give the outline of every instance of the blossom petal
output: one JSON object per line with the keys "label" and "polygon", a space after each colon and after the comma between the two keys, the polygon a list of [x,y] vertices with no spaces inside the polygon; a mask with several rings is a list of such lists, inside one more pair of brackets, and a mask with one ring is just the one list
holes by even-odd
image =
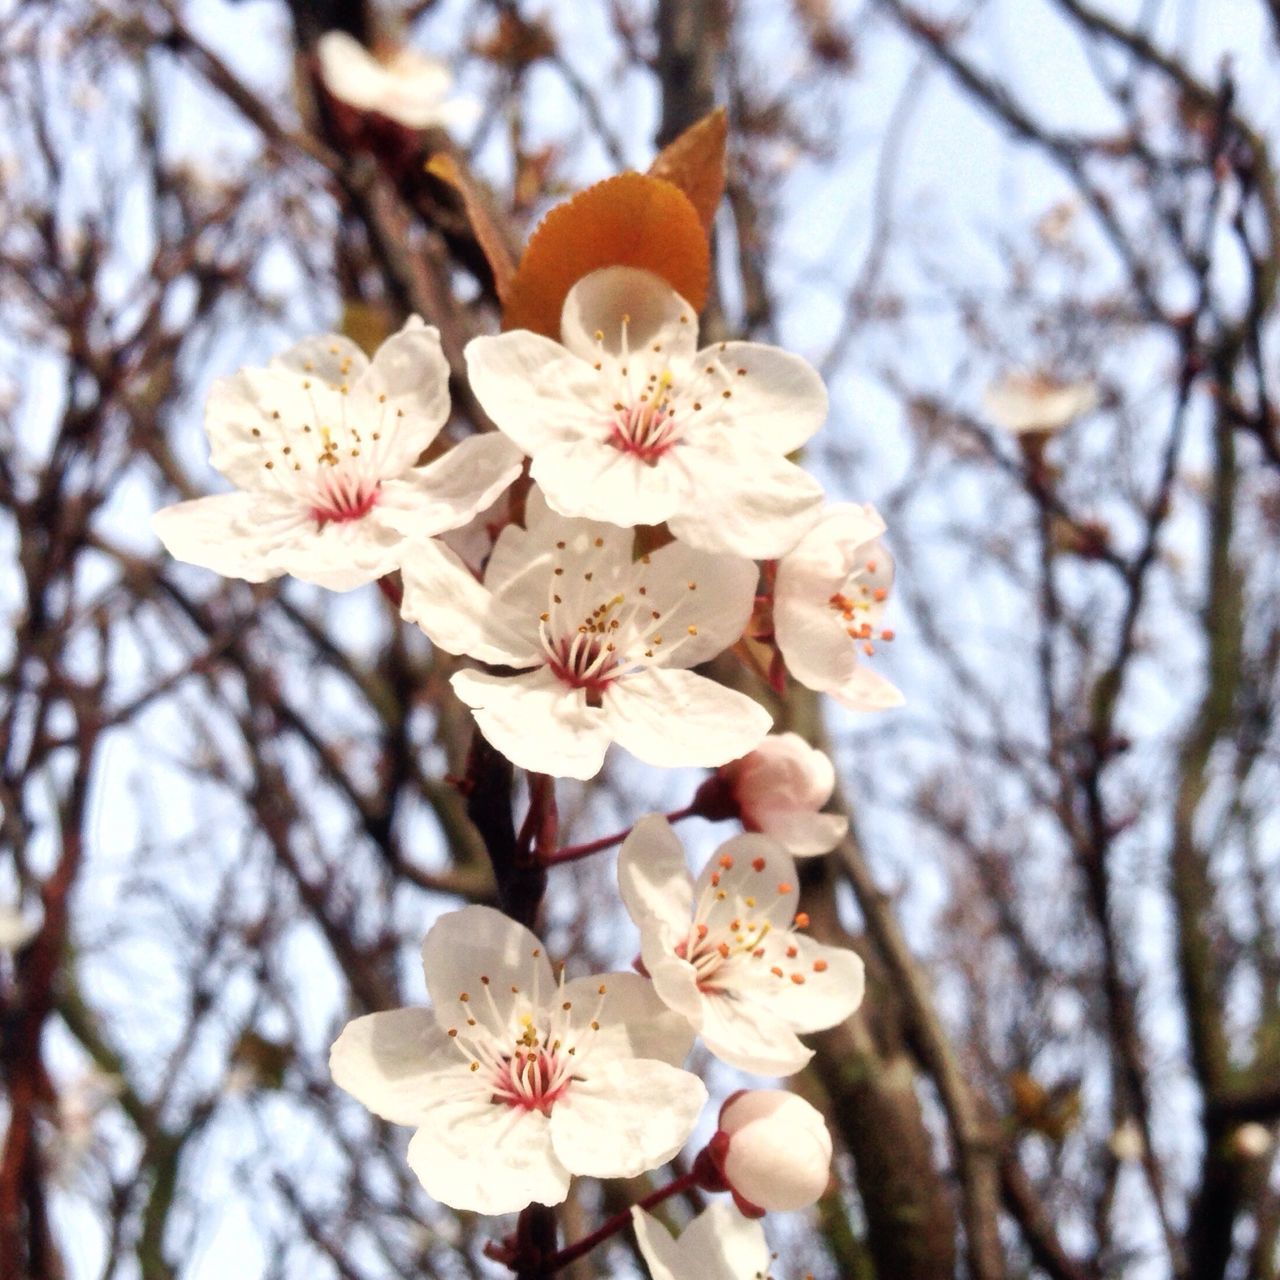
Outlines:
{"label": "blossom petal", "polygon": [[806,359],[779,348],[753,342],[731,342],[699,352],[698,363],[716,360],[731,373],[733,431],[752,433],[759,443],[774,453],[789,454],[804,445],[826,421],[829,399],[821,376]]}
{"label": "blossom petal", "polygon": [[860,711],[886,709],[903,705],[905,698],[901,691],[886,678],[868,666],[860,663],[856,669],[842,684],[825,690],[839,703],[851,710]]}
{"label": "blossom petal", "polygon": [[465,347],[468,375],[473,392],[496,425],[528,455],[552,443],[576,438],[592,430],[602,430],[610,415],[607,400],[602,399],[599,377],[590,365],[568,354],[560,344],[528,331],[518,330],[500,335],[476,337]]}
{"label": "blossom petal", "polygon": [[487,589],[478,583],[455,552],[435,540],[421,539],[406,547],[401,559],[404,587],[401,616],[417,624],[438,647],[450,653],[468,655],[480,661],[520,667],[540,662],[542,655],[535,627],[528,626],[526,618],[498,603]]}
{"label": "blossom petal", "polygon": [[[862,959],[851,949],[824,945],[802,935],[774,933],[764,940],[766,954],[762,965],[744,966],[735,974],[737,989],[756,1006],[770,1011],[797,1032],[804,1033],[826,1029],[846,1020],[861,1004],[865,990],[865,971]],[[785,979],[779,980],[771,970],[775,966],[784,970]],[[804,980],[798,984],[792,977],[797,974]]]}
{"label": "blossom petal", "polygon": [[541,487],[553,509],[566,516],[609,521],[620,526],[657,525],[695,502],[696,488],[689,470],[664,459],[652,466],[612,445],[602,429],[600,433],[547,443],[537,452],[529,473]]}
{"label": "blossom petal", "polygon": [[523,457],[511,441],[496,432],[466,437],[433,463],[408,471],[402,478],[383,481],[374,514],[383,523],[405,535],[431,536],[460,526],[490,505],[521,471]]}
{"label": "blossom petal", "polygon": [[437,330],[413,315],[398,332],[380,345],[368,368],[354,388],[368,403],[381,411],[377,420],[382,425],[376,451],[380,475],[397,476],[414,465],[447,420],[450,412],[449,369]]}
{"label": "blossom petal", "polygon": [[802,857],[825,854],[835,847],[848,831],[848,818],[842,815],[793,810],[761,813],[756,815],[762,832],[783,845],[792,856]]}
{"label": "blossom petal", "polygon": [[307,337],[272,359],[268,367],[282,369],[296,376],[307,375],[320,379],[334,387],[354,382],[368,369],[369,361],[363,350],[354,342],[345,336],[336,334],[324,334]]}
{"label": "blossom petal", "polygon": [[620,892],[626,911],[642,933],[655,927],[666,931],[672,939],[678,939],[688,933],[693,909],[693,882],[687,867],[683,846],[666,818],[658,813],[639,819],[621,847],[617,867]]}
{"label": "blossom petal", "polygon": [[[636,1205],[631,1208],[632,1222],[640,1252],[646,1263],[651,1280],[693,1280],[695,1273],[683,1267],[682,1253],[678,1242],[657,1219],[647,1214]],[[700,1270],[697,1274],[700,1280],[703,1274]]]}
{"label": "blossom petal", "polygon": [[599,709],[590,707],[582,690],[571,689],[544,668],[510,677],[472,671],[457,672],[450,680],[455,692],[472,710],[479,728],[487,740],[516,766],[536,772],[582,780],[590,779],[600,771],[610,739],[608,716]]}
{"label": "blossom petal", "polygon": [[457,1096],[459,1089],[471,1089],[468,1065],[438,1025],[430,1009],[406,1008],[367,1015],[348,1023],[330,1051],[330,1070],[336,1084],[381,1118],[402,1125],[418,1125],[430,1109]]}
{"label": "blossom petal", "polygon": [[700,1034],[709,1051],[723,1062],[745,1072],[768,1076],[787,1076],[802,1070],[814,1054],[801,1043],[785,1019],[752,999],[739,999],[726,994],[709,996],[703,1000],[703,1016]]}
{"label": "blossom petal", "polygon": [[533,1202],[549,1205],[561,1204],[568,1192],[571,1177],[553,1150],[548,1118],[537,1110],[515,1109],[482,1101],[461,1101],[439,1105],[426,1119],[409,1144],[407,1161],[430,1196],[455,1209],[491,1215],[519,1212]]}
{"label": "blossom petal", "polygon": [[697,338],[696,311],[662,277],[635,267],[615,266],[593,271],[573,285],[566,297],[561,316],[561,336],[564,346],[584,361],[595,362],[603,353],[618,357],[641,351],[657,353],[669,362],[686,362],[694,358]]}
{"label": "blossom petal", "polygon": [[[573,1006],[568,1025],[579,1034],[573,1037],[577,1043],[590,1042],[592,1053],[609,1056],[655,1059],[677,1067],[684,1062],[693,1043],[693,1032],[686,1020],[667,1008],[648,979],[634,973],[618,972],[572,980],[564,985],[560,1000]],[[599,1021],[599,1030],[587,1030],[592,1021]]]}
{"label": "blossom petal", "polygon": [[295,544],[314,530],[315,525],[295,503],[283,495],[268,496],[240,491],[195,499],[170,506],[154,513],[152,527],[169,553],[181,561],[213,570],[221,575],[263,583],[283,572],[281,548]]}
{"label": "blossom petal", "polygon": [[632,1216],[638,1245],[654,1280],[754,1280],[766,1276],[770,1268],[771,1255],[762,1223],[741,1216],[730,1199],[714,1200],[684,1229],[678,1240],[673,1240],[664,1227],[637,1207],[633,1207]]}
{"label": "blossom petal", "polygon": [[519,1036],[519,1018],[549,998],[557,990],[553,971],[538,938],[527,928],[495,909],[483,906],[470,906],[441,916],[428,933],[422,945],[423,967],[437,1022],[447,1030],[470,1016],[500,1039]]}
{"label": "blossom petal", "polygon": [[[713,903],[703,918],[714,928],[725,927],[743,911],[743,903],[753,903],[752,918],[768,921],[773,931],[790,929],[799,899],[794,861],[777,842],[758,834],[745,834],[726,841],[704,867],[695,881],[694,892],[695,902],[710,896]],[[720,891],[710,894],[712,888]]]}
{"label": "blossom petal", "polygon": [[770,714],[750,697],[689,671],[654,668],[611,684],[603,695],[603,710],[610,733],[619,744],[643,762],[665,767],[713,767],[745,754],[761,740],[773,723]]}
{"label": "blossom petal", "polygon": [[708,1096],[704,1085],[694,1074],[652,1059],[614,1059],[597,1066],[594,1060],[551,1110],[551,1138],[557,1158],[574,1174],[604,1178],[632,1177],[662,1165],[680,1150],[692,1131]]}
{"label": "blossom petal", "polygon": [[819,516],[823,494],[820,484],[805,471],[776,454],[719,431],[713,437],[700,442],[718,476],[715,489],[703,495],[704,501],[670,518],[668,524],[677,538],[703,550],[729,552],[752,559],[775,559],[789,552]]}
{"label": "blossom petal", "polygon": [[396,531],[385,528],[375,519],[365,517],[360,519],[327,523],[318,528],[311,522],[308,534],[280,551],[281,571],[304,581],[336,591],[347,591],[370,583],[397,568],[402,551],[402,538]]}

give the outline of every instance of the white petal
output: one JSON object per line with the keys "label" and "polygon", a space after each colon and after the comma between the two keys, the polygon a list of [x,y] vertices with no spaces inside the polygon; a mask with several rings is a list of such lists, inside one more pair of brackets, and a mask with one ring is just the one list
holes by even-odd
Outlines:
{"label": "white petal", "polygon": [[719,889],[703,918],[714,928],[725,927],[743,911],[743,904],[748,898],[754,901],[753,918],[767,920],[774,930],[790,928],[795,915],[798,899],[797,879],[794,861],[778,843],[762,835],[744,834],[724,842],[704,867],[695,881],[694,899],[701,902],[713,885]]}
{"label": "white petal", "polygon": [[472,671],[457,672],[450,681],[461,700],[471,708],[481,732],[492,745],[518,767],[555,776],[588,780],[601,769],[610,738],[606,712],[588,706],[583,691],[570,689],[544,667],[518,676],[507,677]]}
{"label": "white petal", "polygon": [[600,429],[608,417],[609,405],[601,389],[601,380],[591,366],[567,353],[559,343],[528,331],[518,330],[504,334],[474,338],[465,348],[468,376],[473,391],[497,427],[529,455],[552,443],[572,439]]}
{"label": "white petal", "polygon": [[677,1280],[754,1280],[766,1277],[770,1267],[771,1257],[763,1226],[758,1220],[747,1219],[739,1213],[731,1200],[723,1199],[711,1202],[685,1229],[678,1242],[683,1270]]}
{"label": "white petal", "polygon": [[423,967],[437,1022],[445,1029],[455,1027],[469,1016],[503,1040],[519,1035],[519,1018],[549,1000],[557,989],[553,971],[539,940],[530,930],[491,907],[471,906],[441,916],[428,933],[422,945]]}
{"label": "white petal", "polygon": [[648,1269],[651,1280],[703,1280],[703,1273],[684,1268],[678,1243],[660,1222],[634,1205],[630,1208],[638,1247]]}
{"label": "white petal", "polygon": [[336,1084],[381,1118],[397,1124],[418,1125],[431,1108],[456,1096],[459,1089],[472,1090],[468,1065],[427,1009],[409,1008],[371,1014],[349,1022],[330,1051],[330,1070]]}
{"label": "white petal", "polygon": [[650,465],[610,444],[602,429],[599,434],[546,443],[536,454],[529,473],[542,488],[552,509],[565,516],[610,522],[625,527],[660,524],[679,511],[696,504],[698,494],[689,471],[679,464],[674,453]]}
{"label": "white petal", "polygon": [[322,380],[334,387],[355,382],[369,366],[368,358],[357,344],[344,336],[335,334],[324,334],[305,338],[271,360],[269,367],[282,369],[295,375],[309,375]]}
{"label": "white petal", "polygon": [[541,1112],[520,1110],[484,1102],[459,1102],[440,1105],[428,1116],[408,1146],[408,1162],[431,1197],[455,1209],[489,1215],[516,1213],[531,1203],[554,1205],[565,1200],[571,1177],[554,1153],[548,1120]]}
{"label": "white petal", "polygon": [[759,814],[759,826],[762,833],[779,842],[792,856],[811,856],[825,854],[834,848],[846,835],[848,828],[848,818],[842,815],[796,811],[779,812]]}
{"label": "white petal", "polygon": [[316,46],[323,82],[333,96],[358,109],[374,111],[409,128],[424,128],[434,124],[447,125],[455,118],[459,104],[443,101],[452,83],[452,76],[444,65],[407,48],[402,48],[384,65],[347,32],[329,31],[322,36]]}
{"label": "white petal", "polygon": [[223,575],[258,583],[280,575],[284,571],[282,551],[314,535],[315,523],[291,498],[242,492],[208,496],[167,507],[155,513],[152,520],[153,528],[168,552],[177,559],[209,569]]}
{"label": "white petal", "polygon": [[659,1061],[641,1059],[592,1062],[584,1070],[587,1078],[575,1081],[551,1111],[551,1137],[557,1157],[573,1174],[605,1178],[632,1177],[660,1166],[679,1151],[691,1133],[708,1096],[705,1087],[695,1075]]}
{"label": "white petal", "polygon": [[866,665],[861,664],[841,685],[825,690],[837,701],[851,710],[860,711],[887,709],[902,705],[906,700],[901,691],[883,676]]}
{"label": "white petal", "polygon": [[[823,945],[803,935],[783,931],[771,934],[764,942],[765,955],[760,964],[736,968],[737,988],[743,999],[770,1011],[798,1033],[823,1030],[845,1021],[861,1004],[866,987],[863,960],[852,949]],[[779,980],[770,970],[774,967],[783,968],[784,978]],[[798,984],[791,979],[797,973],[805,980]],[[794,949],[795,956],[785,954]]]}
{"label": "white petal", "polygon": [[591,362],[598,360],[602,351],[615,357],[624,353],[624,316],[626,352],[649,352],[666,361],[688,362],[695,356],[697,333],[697,313],[662,277],[637,268],[618,266],[594,271],[578,281],[568,292],[562,311],[561,336],[564,346],[582,359]]}
{"label": "white petal", "polygon": [[694,966],[676,955],[672,947],[679,942],[664,932],[650,931],[644,935],[642,943],[642,959],[660,999],[675,1013],[684,1019],[695,1032],[701,1031],[706,1001],[699,987],[697,973]]}
{"label": "white petal", "polygon": [[514,444],[496,432],[467,437],[434,462],[407,472],[401,478],[383,481],[375,514],[384,523],[405,535],[432,536],[459,527],[490,505],[521,471],[523,458]]}
{"label": "white petal", "polygon": [[[560,1000],[573,1006],[568,1025],[579,1033],[574,1038],[577,1043],[590,1042],[592,1056],[656,1059],[677,1067],[685,1060],[693,1043],[693,1032],[686,1021],[665,1006],[649,980],[635,973],[618,972],[572,980],[565,984]],[[588,1024],[598,1019],[599,1029],[591,1032]],[[600,986],[606,987],[605,997],[599,995]]]}
{"label": "white petal", "polygon": [[769,713],[753,699],[687,670],[652,669],[613,683],[603,694],[603,710],[612,738],[643,762],[669,768],[693,766],[713,767],[747,753],[768,731],[773,721]]}
{"label": "white petal", "polygon": [[41,926],[38,920],[25,916],[22,912],[11,906],[0,906],[0,951],[12,953],[21,949],[39,933]]}
{"label": "white petal", "polygon": [[448,652],[502,665],[529,666],[542,660],[535,622],[531,628],[527,619],[495,601],[490,592],[478,583],[457,555],[440,542],[425,538],[405,547],[401,562],[404,584],[402,616],[420,626],[434,644]]}
{"label": "white petal", "polygon": [[804,358],[779,348],[750,342],[732,342],[701,351],[697,358],[699,365],[716,359],[728,372],[733,395],[730,412],[734,431],[749,431],[764,447],[781,454],[790,453],[804,445],[826,421],[829,400],[821,376]]}
{"label": "white petal", "polygon": [[701,1036],[708,1049],[720,1060],[742,1071],[765,1076],[787,1076],[802,1070],[814,1054],[802,1044],[784,1019],[750,998],[739,999],[726,995],[709,995],[704,998]]}
{"label": "white petal", "polygon": [[[648,578],[649,595],[664,609],[663,626],[668,644],[665,666],[687,668],[705,663],[736,643],[742,636],[754,607],[759,574],[756,564],[748,558],[704,552],[675,541],[650,554]],[[689,635],[688,626],[695,626],[697,634]]]}
{"label": "white petal", "polygon": [[819,516],[823,494],[820,484],[805,471],[777,455],[719,432],[713,440],[702,442],[707,447],[714,443],[711,465],[717,468],[717,484],[700,495],[700,502],[667,521],[676,537],[704,550],[728,552],[753,559],[775,559],[789,552]]}
{"label": "white petal", "polygon": [[621,897],[628,914],[643,934],[658,928],[664,929],[674,938],[684,937],[690,929],[693,907],[692,878],[687,867],[683,846],[665,817],[655,814],[640,818],[623,844],[619,853],[617,869]]}
{"label": "white petal", "polygon": [[364,437],[368,443],[372,430],[378,430],[382,438],[375,445],[380,475],[394,477],[413,467],[450,416],[449,365],[443,354],[438,331],[415,316],[378,348],[367,371],[353,387],[353,400],[356,394],[377,414]]}
{"label": "white petal", "polygon": [[385,527],[371,515],[360,519],[328,523],[320,528],[309,522],[306,537],[299,537],[294,545],[282,548],[279,557],[282,571],[302,580],[336,591],[347,591],[370,583],[389,573],[399,565],[403,540],[399,533]]}

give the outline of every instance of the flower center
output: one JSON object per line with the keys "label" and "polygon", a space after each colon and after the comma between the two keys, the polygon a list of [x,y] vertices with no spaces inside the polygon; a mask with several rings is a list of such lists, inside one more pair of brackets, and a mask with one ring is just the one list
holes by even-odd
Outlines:
{"label": "flower center", "polygon": [[320,527],[330,523],[343,523],[361,519],[373,509],[380,497],[380,482],[370,476],[355,474],[338,467],[327,467],[317,478],[310,499],[310,513]]}
{"label": "flower center", "polygon": [[672,448],[678,436],[678,427],[665,399],[652,403],[642,396],[642,403],[615,410],[615,416],[610,425],[609,442],[620,451],[632,455],[651,467]]}
{"label": "flower center", "polygon": [[503,1061],[492,1078],[492,1101],[525,1111],[539,1111],[548,1116],[556,1100],[564,1095],[573,1079],[569,1058],[553,1050],[541,1049],[517,1049],[515,1053]]}
{"label": "flower center", "polygon": [[849,575],[842,590],[833,593],[828,602],[829,607],[839,615],[850,638],[860,643],[866,655],[871,657],[875,652],[874,640],[893,641],[893,630],[882,629],[877,632],[875,624],[881,614],[889,591],[883,576],[883,569],[873,557]]}

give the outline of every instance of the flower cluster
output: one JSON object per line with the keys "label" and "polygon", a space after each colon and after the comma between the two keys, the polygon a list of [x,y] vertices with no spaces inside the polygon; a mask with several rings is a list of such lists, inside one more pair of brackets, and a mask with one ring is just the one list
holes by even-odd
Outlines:
{"label": "flower cluster", "polygon": [[[213,464],[237,490],[180,503],[157,514],[156,531],[176,557],[256,583],[285,574],[339,591],[378,581],[438,650],[466,660],[449,681],[489,744],[531,775],[530,803],[555,806],[549,777],[594,778],[614,742],[645,764],[713,770],[679,818],[737,819],[743,827],[694,875],[667,817],[650,814],[624,834],[566,850],[542,850],[547,822],[527,821],[531,844],[518,853],[548,868],[617,843],[621,902],[640,934],[636,972],[566,978],[528,927],[486,906],[469,906],[439,918],[422,945],[430,1007],[374,1012],[349,1023],[331,1048],[332,1078],[379,1117],[414,1130],[406,1158],[429,1194],[457,1209],[497,1215],[564,1201],[574,1177],[631,1178],[669,1162],[691,1136],[709,1093],[684,1063],[696,1038],[729,1068],[774,1078],[799,1072],[813,1055],[800,1037],[847,1020],[864,996],[863,964],[855,952],[809,938],[794,859],[830,852],[846,835],[847,819],[823,812],[836,787],[832,762],[794,733],[770,734],[771,715],[710,663],[731,651],[783,693],[787,676],[857,712],[894,706],[902,697],[870,660],[893,633],[883,625],[894,567],[874,508],[824,502],[820,484],[792,459],[827,417],[822,379],[802,358],[751,341],[698,345],[696,307],[665,277],[635,265],[635,250],[653,232],[627,221],[628,259],[585,266],[549,293],[532,267],[508,286],[505,314],[533,325],[473,339],[464,351],[470,390],[497,430],[450,439],[449,369],[437,331],[414,317],[370,357],[345,337],[321,336],[215,384],[206,410]],[[758,1216],[808,1207],[826,1190],[833,1145],[820,1114],[792,1093],[759,1089],[730,1096],[711,1141],[647,1206],[684,1187],[727,1193],[674,1241],[639,1209],[557,1256],[555,1268],[631,1222],[654,1277],[767,1276],[770,1259]],[[445,84],[405,55],[385,65],[335,36],[318,53],[329,95],[358,110],[417,129],[432,122]],[[696,248],[707,224],[677,189],[625,174],[582,206],[605,218],[615,198],[679,214]],[[520,1232],[491,1255],[528,1270]],[[686,293],[702,287],[695,252]]]}

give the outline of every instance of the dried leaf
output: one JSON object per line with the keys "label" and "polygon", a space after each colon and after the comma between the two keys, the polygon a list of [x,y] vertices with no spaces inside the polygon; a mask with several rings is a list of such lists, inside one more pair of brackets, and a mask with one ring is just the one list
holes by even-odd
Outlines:
{"label": "dried leaf", "polygon": [[710,248],[699,215],[686,195],[670,182],[635,173],[624,173],[597,183],[548,213],[531,237],[511,285],[504,306],[504,328],[525,328],[558,339],[563,302],[571,287],[584,276],[603,267],[622,265],[645,269],[663,278],[697,311],[705,304],[710,274]]}
{"label": "dried leaf", "polygon": [[672,183],[683,191],[696,209],[704,228],[709,232],[725,188],[725,149],[727,133],[727,118],[724,108],[717,108],[679,135],[658,154],[650,168],[649,175]]}
{"label": "dried leaf", "polygon": [[516,270],[507,243],[494,222],[484,199],[478,188],[462,170],[453,156],[446,152],[439,152],[430,157],[425,166],[427,172],[454,187],[461,196],[472,231],[490,266],[499,300],[504,304]]}

